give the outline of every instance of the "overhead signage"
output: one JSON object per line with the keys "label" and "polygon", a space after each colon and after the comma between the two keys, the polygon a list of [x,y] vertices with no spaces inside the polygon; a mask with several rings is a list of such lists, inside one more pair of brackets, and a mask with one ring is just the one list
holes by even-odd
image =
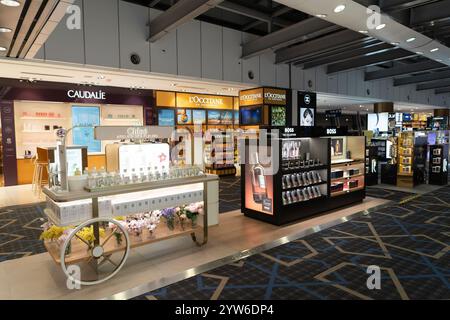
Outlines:
{"label": "overhead signage", "polygon": [[286,105],[287,101],[287,91],[282,89],[272,88],[256,88],[258,89],[245,90],[240,92],[239,101],[241,106],[247,106],[264,105],[262,104],[271,105]]}
{"label": "overhead signage", "polygon": [[215,109],[233,109],[233,97],[229,96],[224,96],[202,95],[198,94],[176,93],[176,104],[177,108],[192,108]]}
{"label": "overhead signage", "polygon": [[66,95],[70,98],[75,99],[87,99],[102,100],[106,100],[106,93],[101,90],[97,91],[89,91],[83,90],[85,91],[77,90],[68,90]]}
{"label": "overhead signage", "polygon": [[264,93],[263,88],[258,88],[260,89],[245,90],[240,92],[239,100],[241,108],[243,106],[248,106],[263,105],[264,103]]}

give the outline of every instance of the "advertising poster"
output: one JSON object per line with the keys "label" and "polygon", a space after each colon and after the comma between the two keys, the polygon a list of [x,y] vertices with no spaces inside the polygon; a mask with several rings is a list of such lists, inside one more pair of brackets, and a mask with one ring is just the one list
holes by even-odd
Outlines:
{"label": "advertising poster", "polygon": [[88,147],[88,152],[101,152],[101,140],[94,140],[94,126],[100,126],[100,109],[97,107],[84,107],[72,106],[72,124],[73,128],[72,132],[73,140],[73,145],[79,145]]}
{"label": "advertising poster", "polygon": [[204,110],[193,110],[193,123],[196,124],[206,124],[206,111]]}
{"label": "advertising poster", "polygon": [[317,101],[317,97],[316,93],[308,92],[298,92],[298,101],[299,119],[298,123],[304,127],[311,127],[315,126],[315,120]]}
{"label": "advertising poster", "polygon": [[209,110],[208,113],[208,123],[212,125],[229,125],[233,124],[233,112],[231,111],[210,110]]}
{"label": "advertising poster", "polygon": [[193,124],[192,119],[192,110],[190,109],[178,109],[177,114],[177,124],[182,125],[189,125]]}
{"label": "advertising poster", "polygon": [[342,157],[344,154],[344,139],[342,138],[335,138],[331,139],[331,156],[334,157]]}
{"label": "advertising poster", "polygon": [[[273,175],[268,173],[270,173],[271,169],[263,166],[259,163],[258,158],[254,155],[250,155],[251,163],[245,165],[245,207],[249,209],[272,215],[273,213]],[[259,152],[262,152],[262,146],[259,147]]]}
{"label": "advertising poster", "polygon": [[286,112],[286,108],[283,106],[273,106],[271,110],[272,110],[271,121],[272,126],[286,126],[286,116],[287,118]]}
{"label": "advertising poster", "polygon": [[239,115],[239,111],[234,111],[234,123],[235,125],[239,125],[239,120],[240,122]]}
{"label": "advertising poster", "polygon": [[175,113],[173,109],[159,109],[158,112],[158,122],[159,126],[175,126]]}

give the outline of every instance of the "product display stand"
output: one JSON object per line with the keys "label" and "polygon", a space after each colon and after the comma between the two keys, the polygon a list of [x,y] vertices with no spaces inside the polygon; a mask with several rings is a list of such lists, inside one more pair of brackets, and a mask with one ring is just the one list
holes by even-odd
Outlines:
{"label": "product display stand", "polygon": [[365,168],[366,172],[366,185],[369,186],[377,185],[378,183],[378,166],[379,162],[378,161],[379,151],[379,147],[377,146],[369,146],[367,147],[366,148],[366,164]]}
{"label": "product display stand", "polygon": [[[48,205],[45,212],[50,221],[57,226],[79,225],[67,237],[65,241],[61,246],[55,242],[46,241],[45,246],[55,262],[61,265],[64,272],[70,280],[83,285],[91,285],[101,283],[113,277],[123,266],[128,256],[129,249],[180,236],[191,235],[193,241],[200,247],[208,242],[208,208],[212,205],[217,205],[213,194],[209,195],[208,189],[214,190],[209,184],[216,184],[219,177],[211,175],[202,176],[173,179],[105,188],[98,191],[55,192],[46,187],[43,191],[47,198]],[[163,226],[157,228],[154,234],[144,233],[138,238],[128,235],[127,231],[112,217],[121,215],[134,214],[151,210],[161,210],[168,207],[175,207],[191,203],[197,201],[204,201],[203,222],[201,226],[192,225],[178,230],[171,230]],[[75,264],[86,264],[91,266],[92,274],[82,274],[82,280],[72,277],[69,266]],[[93,228],[94,239],[91,244],[80,238],[77,233],[86,227]],[[75,214],[87,205],[92,211],[91,217],[76,221],[70,214]],[[112,240],[118,232],[123,234],[125,242],[119,245]],[[116,224],[116,231],[105,231],[107,224]],[[196,234],[200,230],[203,234],[203,240],[198,241]],[[120,262],[114,262],[111,257],[115,254],[120,256]],[[185,192],[179,192],[181,187]]]}
{"label": "product display stand", "polygon": [[344,206],[362,201],[365,196],[365,137],[306,138],[296,134],[295,128],[284,128],[284,132],[289,133],[268,139],[268,146],[253,146],[257,142],[247,139],[245,146],[245,157],[251,161],[242,165],[241,171],[242,203],[242,212],[247,216],[277,225],[281,225]]}
{"label": "product display stand", "polygon": [[449,145],[430,145],[429,175],[429,184],[436,185],[448,185],[448,163]]}

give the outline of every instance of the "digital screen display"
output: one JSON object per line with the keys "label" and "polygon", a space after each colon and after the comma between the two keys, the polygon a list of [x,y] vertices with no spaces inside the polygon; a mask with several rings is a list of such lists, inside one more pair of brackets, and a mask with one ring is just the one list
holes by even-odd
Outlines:
{"label": "digital screen display", "polygon": [[159,109],[158,112],[158,122],[159,126],[174,126],[175,124],[175,113],[173,109]]}
{"label": "digital screen display", "polygon": [[228,125],[233,123],[233,112],[231,111],[210,110],[209,110],[208,113],[208,123],[214,125]]}
{"label": "digital screen display", "polygon": [[412,121],[412,115],[409,113],[403,113],[403,117],[402,118],[403,122],[408,122]]}
{"label": "digital screen display", "polygon": [[376,114],[368,114],[368,117],[367,128],[369,131],[378,132],[385,132],[389,131],[389,114],[387,113],[380,113]]}
{"label": "digital screen display", "polygon": [[190,109],[178,109],[177,114],[177,124],[182,125],[189,125],[193,124],[192,117],[192,110]]}
{"label": "digital screen display", "polygon": [[241,123],[243,125],[257,125],[262,123],[262,109],[260,108],[256,108],[254,109],[241,109],[240,113]]}
{"label": "digital screen display", "polygon": [[206,111],[204,110],[193,110],[193,123],[196,124],[206,124]]}
{"label": "digital screen display", "polygon": [[286,108],[281,106],[273,106],[272,109],[271,122],[272,126],[286,126]]}
{"label": "digital screen display", "polygon": [[100,111],[99,107],[90,107],[72,106],[72,121],[73,131],[72,129],[73,143],[74,145],[87,146],[88,148],[88,152],[101,152],[101,140],[94,140],[94,127],[100,125]]}
{"label": "digital screen display", "polygon": [[234,111],[234,124],[239,125],[239,111]]}

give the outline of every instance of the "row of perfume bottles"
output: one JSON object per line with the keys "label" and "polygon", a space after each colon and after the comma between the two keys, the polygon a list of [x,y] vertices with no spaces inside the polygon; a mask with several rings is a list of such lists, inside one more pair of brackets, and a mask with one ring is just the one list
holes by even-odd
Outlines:
{"label": "row of perfume bottles", "polygon": [[300,155],[301,141],[284,141],[282,145],[282,158],[285,159],[291,159],[300,158]]}
{"label": "row of perfume bottles", "polygon": [[309,171],[309,172],[289,174],[285,175],[283,175],[282,180],[282,185],[283,189],[287,189],[295,187],[305,187],[314,184],[322,183],[324,181],[323,180],[319,172],[315,171]]}
{"label": "row of perfume bottles", "polygon": [[297,190],[283,192],[282,195],[283,205],[286,205],[294,203],[302,202],[310,200],[317,198],[322,197],[322,192],[321,192],[319,187],[315,186],[311,187],[309,187],[301,189],[295,189]]}
{"label": "row of perfume bottles", "polygon": [[289,170],[308,169],[312,169],[315,167],[321,166],[322,164],[320,160],[318,159],[300,160],[302,159],[294,159],[292,160],[283,160],[282,163],[282,168],[284,171]]}
{"label": "row of perfume bottles", "polygon": [[145,171],[143,167],[138,171],[132,168],[130,173],[127,169],[124,169],[122,174],[115,172],[107,172],[103,166],[98,173],[95,166],[92,171],[88,171],[86,167],[84,174],[87,176],[87,184],[89,188],[101,188],[113,186],[142,183],[172,179],[191,177],[202,175],[204,174],[199,167],[194,166],[172,167],[168,170],[164,166],[160,167],[155,166],[153,169],[149,166]]}

